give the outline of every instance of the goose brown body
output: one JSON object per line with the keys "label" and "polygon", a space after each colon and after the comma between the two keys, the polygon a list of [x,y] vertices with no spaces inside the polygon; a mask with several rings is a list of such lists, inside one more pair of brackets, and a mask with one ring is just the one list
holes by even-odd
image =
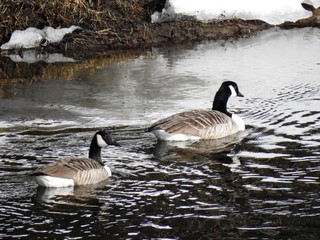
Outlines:
{"label": "goose brown body", "polygon": [[96,160],[88,158],[64,158],[56,161],[38,170],[43,174],[49,176],[58,178],[71,179],[74,181],[74,185],[81,185],[94,184],[102,181],[111,176],[111,172],[98,162]]}
{"label": "goose brown body", "polygon": [[[238,130],[235,126],[233,119],[221,112],[214,110],[193,110],[186,112],[182,112],[160,120],[156,122],[150,126],[149,131],[153,131],[162,130],[169,134],[181,134],[199,137],[199,139],[213,139],[222,138],[228,135],[236,133]],[[154,133],[157,134],[157,132]]]}

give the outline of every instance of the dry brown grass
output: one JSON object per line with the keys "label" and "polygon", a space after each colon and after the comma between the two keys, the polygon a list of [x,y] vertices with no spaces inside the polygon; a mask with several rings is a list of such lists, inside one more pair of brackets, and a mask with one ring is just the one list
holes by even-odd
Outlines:
{"label": "dry brown grass", "polygon": [[43,28],[44,26],[63,27],[73,25],[83,25],[86,27],[90,26],[94,28],[96,24],[100,24],[102,13],[99,9],[99,0],[94,5],[93,1],[77,0],[72,1],[68,0],[55,0],[51,1],[41,0],[1,0],[0,7],[0,31],[2,35],[0,39],[0,42],[3,42],[3,39],[8,38],[13,31],[17,29],[22,30],[28,27],[34,27]]}
{"label": "dry brown grass", "polygon": [[0,44],[1,44],[8,40],[11,34],[15,30],[22,30],[28,27],[36,27],[41,29],[45,26],[50,26],[55,28],[62,27],[68,27],[72,25],[76,25],[80,26],[84,29],[89,30],[98,31],[112,27],[114,28],[122,22],[126,22],[128,20],[135,21],[144,17],[145,12],[143,6],[152,0],[106,0],[104,1],[98,0],[16,0],[0,0]]}
{"label": "dry brown grass", "polygon": [[141,5],[137,4],[140,2],[137,0],[116,0],[116,2],[119,8],[124,15],[125,17],[130,18],[134,18],[139,15],[143,13],[144,10]]}

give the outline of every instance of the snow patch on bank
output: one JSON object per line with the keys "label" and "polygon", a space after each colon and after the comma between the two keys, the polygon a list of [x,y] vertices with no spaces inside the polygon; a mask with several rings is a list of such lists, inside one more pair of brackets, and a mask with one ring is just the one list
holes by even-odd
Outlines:
{"label": "snow patch on bank", "polygon": [[316,7],[320,7],[320,0],[303,0],[305,1],[297,0],[263,0],[265,1],[257,0],[199,0],[195,1],[177,0],[167,0],[166,6],[161,13],[155,12],[152,16],[152,21],[153,23],[157,22],[170,21],[174,20],[177,16],[182,15],[194,16],[201,21],[207,21],[217,19],[240,18],[245,20],[256,19],[263,20],[271,24],[279,24],[288,21],[294,21],[311,16],[311,13],[302,8],[301,2],[306,2]]}
{"label": "snow patch on bank", "polygon": [[46,45],[48,43],[53,43],[60,42],[66,34],[72,33],[73,31],[81,28],[77,26],[72,26],[68,28],[63,28],[55,29],[51,27],[46,27],[41,30],[36,28],[30,27],[22,31],[20,30],[16,30],[13,32],[9,42],[1,45],[1,50],[20,49],[28,49]]}

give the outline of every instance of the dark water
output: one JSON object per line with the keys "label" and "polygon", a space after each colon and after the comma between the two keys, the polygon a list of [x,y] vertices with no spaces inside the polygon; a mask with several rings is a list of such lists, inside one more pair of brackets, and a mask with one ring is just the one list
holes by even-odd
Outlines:
{"label": "dark water", "polygon": [[[0,101],[0,238],[41,239],[284,239],[320,239],[320,125],[319,94],[320,56],[320,32],[317,28],[291,31],[271,31],[262,33],[254,37],[233,42],[205,43],[193,46],[159,49],[154,49],[148,54],[126,61],[122,61],[91,71],[78,71],[71,80],[31,81],[2,89],[6,94]],[[178,111],[195,108],[210,108],[215,92],[223,80],[235,80],[246,98],[229,100],[230,110],[239,114],[247,124],[247,132],[217,141],[208,141],[191,144],[158,144],[153,135],[142,131],[150,122]],[[34,181],[28,175],[31,171],[52,161],[57,157],[87,155],[89,142],[95,130],[101,127],[108,127],[123,147],[111,147],[103,151],[104,159],[111,167],[115,176],[96,186],[60,189],[38,189]]]}

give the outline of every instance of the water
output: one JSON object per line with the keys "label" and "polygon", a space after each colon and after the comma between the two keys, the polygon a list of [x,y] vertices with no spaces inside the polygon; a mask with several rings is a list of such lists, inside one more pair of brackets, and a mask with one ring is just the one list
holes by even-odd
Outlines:
{"label": "water", "polygon": [[[72,77],[42,81],[29,81],[4,88],[0,103],[1,124],[0,137],[0,238],[41,239],[199,239],[319,239],[320,235],[320,154],[319,147],[320,137],[319,84],[320,64],[319,51],[320,29],[304,29],[287,31],[266,31],[248,39],[228,42],[211,42],[187,46],[154,49],[150,52],[137,57],[96,68],[73,71]],[[235,80],[246,98],[234,98],[229,101],[230,110],[240,115],[247,124],[247,133],[220,140],[180,145],[157,143],[154,136],[143,131],[149,123],[175,112],[195,108],[210,108],[215,92],[223,80]],[[87,155],[89,142],[95,130],[101,127],[108,127],[123,147],[109,147],[103,151],[103,158],[111,167],[115,176],[96,186],[60,189],[39,189],[28,173],[58,157]]]}

